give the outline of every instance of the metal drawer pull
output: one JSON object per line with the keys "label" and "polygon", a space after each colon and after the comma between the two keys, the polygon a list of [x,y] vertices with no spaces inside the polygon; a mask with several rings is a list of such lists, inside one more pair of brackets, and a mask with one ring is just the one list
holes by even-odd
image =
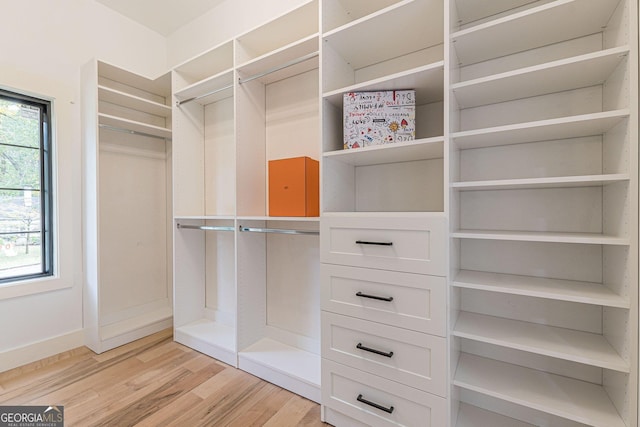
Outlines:
{"label": "metal drawer pull", "polygon": [[382,411],[386,412],[390,414],[394,412],[394,407],[392,406],[388,408],[385,407],[364,399],[362,394],[359,394],[357,398],[358,401],[366,404]]}
{"label": "metal drawer pull", "polygon": [[358,343],[356,347],[358,349],[362,350],[390,358],[394,355],[393,351],[387,353],[382,351],[377,350],[367,347],[363,346],[362,343]]}
{"label": "metal drawer pull", "polygon": [[360,297],[367,298],[384,301],[390,302],[393,301],[393,297],[383,297],[365,294],[361,292],[357,292],[356,295],[356,296]]}
{"label": "metal drawer pull", "polygon": [[388,246],[392,246],[393,244],[393,242],[380,242],[368,241],[356,240],[355,244],[370,245]]}

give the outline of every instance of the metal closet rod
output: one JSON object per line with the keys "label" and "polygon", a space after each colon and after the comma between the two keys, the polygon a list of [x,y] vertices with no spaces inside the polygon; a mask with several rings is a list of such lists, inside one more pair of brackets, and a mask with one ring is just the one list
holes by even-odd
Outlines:
{"label": "metal closet rod", "polygon": [[164,137],[156,135],[146,133],[133,130],[116,127],[109,125],[103,124],[99,124],[99,127],[102,128],[113,131],[118,132],[136,135],[148,137],[165,140],[171,140],[171,138]]}
{"label": "metal closet rod", "polygon": [[235,227],[231,226],[206,226],[190,225],[186,225],[178,223],[177,226],[178,229],[193,229],[211,231],[235,231]]}
{"label": "metal closet rod", "polygon": [[233,88],[233,83],[230,84],[221,88],[216,89],[207,93],[190,98],[184,100],[178,101],[176,101],[176,106],[180,106],[183,104],[191,102],[211,95],[227,90]]}
{"label": "metal closet rod", "polygon": [[[308,54],[290,61],[286,63],[257,74],[248,77],[243,79],[239,79],[237,83],[242,84],[257,79],[289,67],[313,58],[319,55],[318,51]],[[214,90],[207,93],[183,100],[179,101],[176,101],[176,106],[180,106],[187,103],[224,91],[233,88],[233,83],[228,85]]]}
{"label": "metal closet rod", "polygon": [[239,231],[244,232],[248,232],[271,233],[284,234],[301,235],[319,235],[319,231],[296,230],[290,229],[261,228],[249,227],[245,227],[241,225],[239,227]]}
{"label": "metal closet rod", "polygon": [[297,64],[306,61],[319,55],[320,54],[316,51],[298,58],[294,59],[279,66],[274,67],[265,71],[248,77],[243,79],[239,79],[237,83],[242,84],[257,79],[281,70]]}

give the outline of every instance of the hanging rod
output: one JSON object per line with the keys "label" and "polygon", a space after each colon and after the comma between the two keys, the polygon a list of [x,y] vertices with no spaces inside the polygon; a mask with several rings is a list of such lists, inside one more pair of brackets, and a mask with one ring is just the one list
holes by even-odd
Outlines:
{"label": "hanging rod", "polygon": [[146,133],[128,129],[125,129],[104,124],[99,124],[99,127],[102,128],[112,131],[130,134],[148,137],[165,140],[171,140],[171,138],[165,137],[160,136]]}
{"label": "hanging rod", "polygon": [[263,228],[246,227],[239,225],[239,231],[244,232],[248,232],[271,233],[286,234],[301,235],[319,235],[319,231],[296,230],[288,229]]}
{"label": "hanging rod", "polygon": [[182,105],[183,104],[191,102],[195,100],[203,98],[223,91],[233,88],[233,83],[228,85],[221,88],[216,89],[207,93],[190,98],[183,100],[179,101],[181,100],[176,101],[176,106],[178,107]]}
{"label": "hanging rod", "polygon": [[248,77],[243,79],[239,79],[238,82],[239,84],[243,84],[248,82],[270,74],[281,70],[305,61],[309,59],[314,58],[320,54],[316,51],[285,63],[281,65],[275,67],[268,70]]}
{"label": "hanging rod", "polygon": [[231,226],[203,226],[191,225],[187,225],[179,224],[178,222],[177,227],[179,229],[193,229],[211,231],[235,231],[235,227]]}

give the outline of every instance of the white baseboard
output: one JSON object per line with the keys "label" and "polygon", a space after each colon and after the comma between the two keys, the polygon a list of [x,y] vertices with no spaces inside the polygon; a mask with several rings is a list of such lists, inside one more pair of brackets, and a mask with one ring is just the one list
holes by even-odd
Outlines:
{"label": "white baseboard", "polygon": [[9,350],[0,352],[0,372],[2,372],[58,354],[84,345],[84,334],[82,329],[52,338]]}

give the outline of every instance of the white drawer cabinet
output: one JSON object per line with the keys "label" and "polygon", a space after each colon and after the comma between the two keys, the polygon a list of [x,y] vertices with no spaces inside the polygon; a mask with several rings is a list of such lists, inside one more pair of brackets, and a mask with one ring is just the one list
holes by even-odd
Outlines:
{"label": "white drawer cabinet", "polygon": [[405,426],[440,427],[446,425],[446,400],[440,397],[355,369],[346,366],[323,358],[322,374],[323,390],[323,403],[329,408],[368,425],[375,426]]}
{"label": "white drawer cabinet", "polygon": [[444,276],[446,272],[446,217],[442,214],[426,214],[383,214],[377,215],[337,214],[325,215],[321,223],[321,261],[325,263]]}
{"label": "white drawer cabinet", "polygon": [[444,338],[331,313],[322,312],[322,357],[395,381],[445,397],[446,387],[446,374],[442,367],[446,365],[446,339]]}
{"label": "white drawer cabinet", "polygon": [[322,310],[346,315],[434,335],[445,336],[446,290],[446,281],[444,277],[431,276],[391,271],[377,270],[328,264],[321,264],[321,292]]}

